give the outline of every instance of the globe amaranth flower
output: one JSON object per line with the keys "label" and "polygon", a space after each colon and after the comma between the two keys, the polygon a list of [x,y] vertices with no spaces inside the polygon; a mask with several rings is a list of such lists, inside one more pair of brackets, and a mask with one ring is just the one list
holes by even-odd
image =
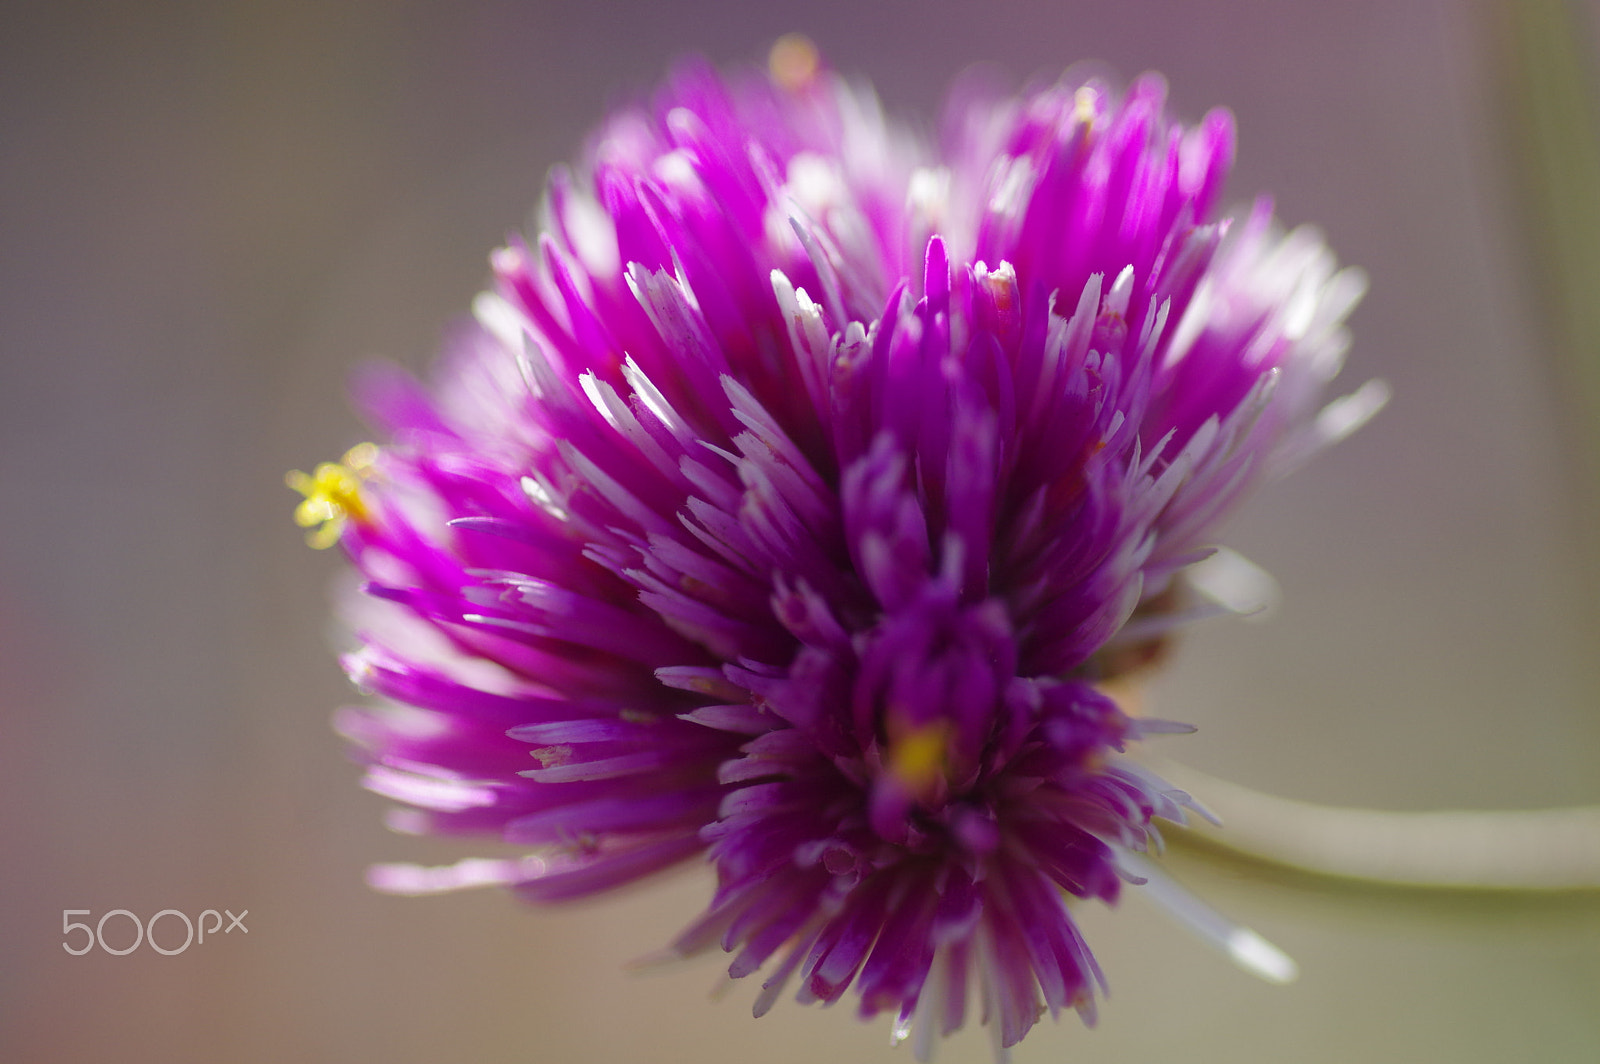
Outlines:
{"label": "globe amaranth flower", "polygon": [[[1181,821],[1194,802],[1120,753],[1131,740],[1182,727],[1129,715],[1105,691],[1195,608],[1179,574],[1207,554],[1217,520],[1251,487],[1354,425],[1382,399],[1372,388],[1318,413],[1348,342],[1342,321],[1363,286],[1308,230],[1282,234],[1265,202],[1237,221],[1219,217],[1216,204],[1235,149],[1231,117],[1217,110],[1189,129],[1166,116],[1163,82],[1146,75],[1119,96],[1099,82],[1062,83],[1014,100],[958,96],[940,152],[885,119],[869,91],[847,85],[790,40],[767,75],[726,82],[701,65],[681,69],[653,103],[610,118],[581,172],[552,174],[538,232],[493,254],[494,279],[428,387],[392,371],[368,378],[361,397],[391,442],[300,480],[303,524],[326,521],[369,583],[351,676],[384,705],[344,710],[338,725],[364,752],[369,788],[405,803],[391,822],[404,831],[494,835],[533,849],[529,857],[374,870],[377,885],[411,893],[493,881],[537,902],[588,895],[697,856],[715,866],[716,893],[674,949],[732,951],[732,977],[763,973],[758,1016],[791,984],[802,1002],[834,1002],[853,988],[865,1017],[889,1010],[923,1050],[978,1008],[1003,1048],[1020,1040],[1046,1008],[1092,1015],[1101,975],[1068,907],[1146,881],[1156,818]],[[1269,973],[1280,962],[1265,944],[1227,928],[1219,937]]]}

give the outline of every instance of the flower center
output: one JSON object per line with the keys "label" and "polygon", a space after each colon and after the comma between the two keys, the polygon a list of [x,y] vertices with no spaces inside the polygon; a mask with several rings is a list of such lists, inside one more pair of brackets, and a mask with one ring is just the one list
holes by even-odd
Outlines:
{"label": "flower center", "polygon": [[949,749],[952,733],[951,725],[943,719],[907,727],[889,741],[887,768],[916,801],[925,802],[933,797],[949,766]]}

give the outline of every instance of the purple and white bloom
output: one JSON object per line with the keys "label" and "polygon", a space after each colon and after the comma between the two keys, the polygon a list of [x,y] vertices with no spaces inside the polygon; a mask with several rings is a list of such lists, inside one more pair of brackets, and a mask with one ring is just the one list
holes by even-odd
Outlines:
{"label": "purple and white bloom", "polygon": [[[1153,819],[1182,820],[1195,802],[1120,754],[1131,740],[1184,727],[1128,715],[1105,691],[1200,606],[1179,575],[1209,553],[1217,523],[1247,491],[1361,422],[1383,400],[1379,386],[1322,407],[1348,343],[1343,320],[1364,286],[1308,229],[1283,234],[1265,201],[1235,221],[1216,210],[1235,147],[1232,117],[1218,109],[1190,128],[1167,117],[1163,81],[1146,75],[1120,95],[1096,81],[1058,84],[1017,99],[958,98],[938,150],[884,117],[869,90],[848,84],[786,41],[770,74],[725,81],[703,66],[681,68],[653,103],[612,116],[579,171],[552,174],[538,232],[493,254],[494,281],[427,386],[394,371],[368,377],[360,397],[391,442],[298,480],[304,525],[326,521],[368,582],[350,676],[382,705],[343,710],[337,724],[362,750],[369,788],[404,803],[391,822],[403,831],[497,836],[532,849],[524,858],[374,869],[377,886],[409,893],[497,882],[536,902],[588,895],[695,857],[715,866],[717,891],[673,948],[733,952],[732,977],[763,973],[756,1014],[793,985],[801,1002],[834,1002],[853,988],[865,1017],[889,1010],[923,1055],[976,1006],[1003,1048],[1019,1041],[1046,1009],[1092,1016],[1102,977],[1068,907],[1159,876],[1140,855],[1159,841]],[[1264,975],[1286,975],[1286,959],[1156,879],[1150,889]]]}

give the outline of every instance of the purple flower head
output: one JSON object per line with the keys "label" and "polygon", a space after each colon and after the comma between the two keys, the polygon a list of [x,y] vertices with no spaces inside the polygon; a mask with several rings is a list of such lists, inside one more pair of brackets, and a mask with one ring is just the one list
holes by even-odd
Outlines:
{"label": "purple flower head", "polygon": [[[552,174],[539,231],[493,254],[495,277],[428,388],[392,371],[366,379],[360,397],[392,442],[294,482],[308,497],[299,518],[340,540],[369,583],[351,676],[384,706],[344,710],[338,725],[363,751],[369,788],[405,803],[392,822],[405,831],[494,835],[533,848],[528,858],[374,870],[377,885],[409,893],[496,881],[538,902],[588,895],[696,856],[716,867],[717,891],[674,949],[731,951],[734,978],[763,972],[757,1015],[792,986],[801,1001],[834,1002],[853,988],[865,1017],[889,1010],[922,1051],[963,1024],[972,998],[1002,1047],[1017,1043],[1046,1009],[1092,1015],[1102,977],[1068,910],[1073,898],[1105,900],[1157,874],[1138,856],[1158,840],[1152,819],[1182,821],[1191,799],[1120,755],[1128,741],[1183,727],[1128,715],[1105,692],[1195,608],[1179,573],[1206,555],[1217,522],[1244,492],[1359,423],[1382,399],[1373,387],[1318,412],[1347,343],[1342,321],[1363,287],[1308,230],[1282,235],[1264,202],[1239,221],[1216,213],[1235,140],[1224,110],[1188,129],[1167,117],[1161,80],[1144,76],[1120,96],[1098,82],[1058,84],[1020,99],[957,99],[940,152],[884,119],[873,96],[820,68],[805,47],[785,41],[768,76],[726,82],[701,65],[680,69],[652,105],[618,113],[598,132],[584,170]],[[1156,882],[1151,885],[1247,962],[1281,975],[1282,957]]]}

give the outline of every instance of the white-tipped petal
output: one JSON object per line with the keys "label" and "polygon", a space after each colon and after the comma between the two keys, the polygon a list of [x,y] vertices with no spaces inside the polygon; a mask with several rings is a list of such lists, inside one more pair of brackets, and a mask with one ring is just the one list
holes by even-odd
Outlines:
{"label": "white-tipped petal", "polygon": [[1118,863],[1125,872],[1146,880],[1139,888],[1182,926],[1225,953],[1244,970],[1268,982],[1284,985],[1298,978],[1298,967],[1290,957],[1252,930],[1232,921],[1200,900],[1170,877],[1153,861],[1142,855],[1125,850],[1118,853]]}
{"label": "white-tipped petal", "polygon": [[1233,614],[1259,620],[1270,614],[1280,600],[1280,588],[1275,578],[1267,571],[1231,549],[1219,548],[1208,557],[1190,566],[1186,571],[1189,584],[1206,599]]}

